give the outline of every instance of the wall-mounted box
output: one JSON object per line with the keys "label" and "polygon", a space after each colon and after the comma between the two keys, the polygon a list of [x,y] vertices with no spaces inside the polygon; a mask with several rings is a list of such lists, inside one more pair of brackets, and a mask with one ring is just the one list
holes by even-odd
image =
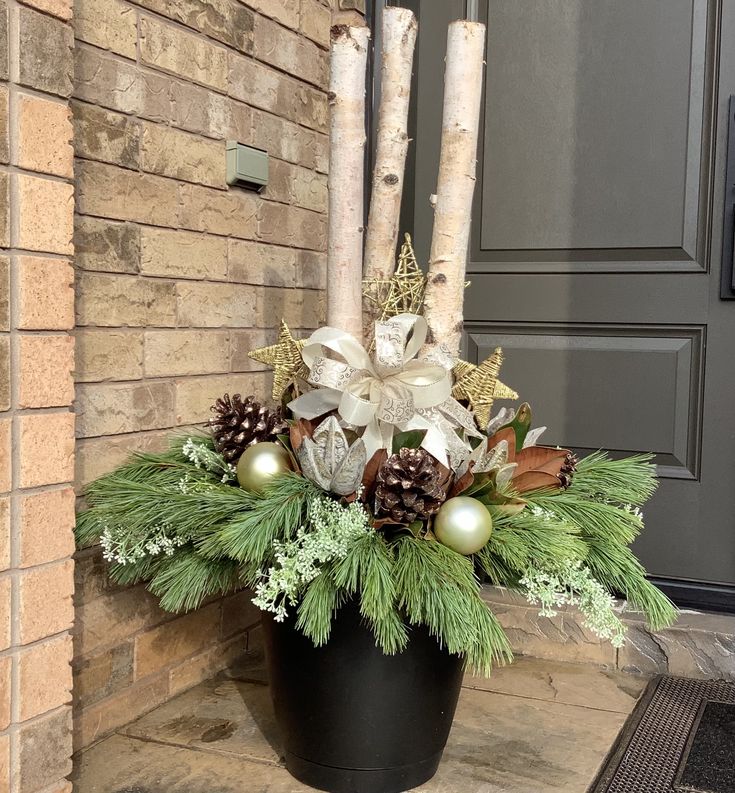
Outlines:
{"label": "wall-mounted box", "polygon": [[226,145],[226,180],[229,185],[240,185],[259,191],[268,183],[268,155],[266,151],[241,144],[236,141],[227,140]]}

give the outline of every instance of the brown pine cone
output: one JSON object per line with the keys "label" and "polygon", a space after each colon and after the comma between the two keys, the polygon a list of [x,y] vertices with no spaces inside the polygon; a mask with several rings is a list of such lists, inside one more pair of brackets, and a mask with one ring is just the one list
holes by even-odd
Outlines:
{"label": "brown pine cone", "polygon": [[571,484],[573,475],[576,470],[577,463],[579,462],[578,458],[575,454],[570,452],[566,457],[560,469],[558,476],[561,488],[564,489],[568,488]]}
{"label": "brown pine cone", "polygon": [[262,406],[251,395],[243,401],[240,394],[226,394],[221,398],[217,399],[211,410],[215,415],[208,423],[212,431],[216,448],[228,462],[235,464],[247,447],[258,442],[275,440],[277,435],[288,432],[288,426],[284,419],[280,408],[272,410]]}
{"label": "brown pine cone", "polygon": [[437,511],[447,496],[441,485],[441,475],[432,456],[423,449],[410,449],[405,448],[387,459],[378,472],[375,499],[375,518],[388,518],[398,524],[409,524],[417,520],[425,520]]}

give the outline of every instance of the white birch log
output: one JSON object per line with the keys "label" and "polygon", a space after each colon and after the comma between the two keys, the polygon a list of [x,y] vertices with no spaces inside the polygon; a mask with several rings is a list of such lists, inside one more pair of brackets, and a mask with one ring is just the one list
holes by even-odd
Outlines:
{"label": "white birch log", "polygon": [[[382,30],[381,92],[378,116],[375,168],[373,175],[368,226],[366,234],[364,276],[367,281],[384,280],[390,277],[394,271],[406,158],[409,142],[407,127],[413,58],[417,32],[416,18],[410,10],[398,7],[385,7],[383,11]],[[365,339],[372,333],[372,324],[380,312],[374,302],[366,300],[364,304]]]}
{"label": "white birch log", "polygon": [[460,19],[451,23],[448,30],[440,158],[424,314],[430,328],[432,342],[424,352],[429,355],[434,345],[444,345],[452,356],[459,356],[462,329],[466,263],[468,249],[472,202],[475,183],[476,159],[484,57],[485,25]]}
{"label": "white birch log", "polygon": [[358,340],[362,338],[362,279],[364,207],[365,89],[367,49],[370,32],[366,27],[335,25],[331,32],[330,84],[329,92],[330,112],[330,149],[328,187],[329,196],[328,205],[329,216],[327,270],[327,323],[354,335]]}

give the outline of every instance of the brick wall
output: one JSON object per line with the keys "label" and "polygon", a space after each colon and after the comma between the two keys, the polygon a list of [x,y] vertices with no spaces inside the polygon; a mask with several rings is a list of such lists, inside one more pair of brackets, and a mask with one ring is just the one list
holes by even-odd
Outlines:
{"label": "brick wall", "polygon": [[[203,422],[214,399],[225,391],[267,395],[271,377],[246,356],[249,349],[271,342],[280,317],[303,335],[323,322],[327,191],[327,51],[331,10],[320,0],[139,0],[76,0],[74,9],[75,61],[73,100],[77,212],[74,224],[76,255],[77,486],[119,464],[132,449],[158,449],[172,429]],[[162,612],[141,588],[121,589],[107,584],[98,551],[92,549],[78,554],[74,671],[76,749],[217,670],[245,648],[247,629],[256,617],[244,594],[209,603],[198,612],[175,618]],[[229,138],[269,150],[270,183],[260,195],[225,185],[225,142]]]}
{"label": "brick wall", "polygon": [[71,125],[68,96],[71,92],[72,56],[71,6],[66,0],[34,0],[21,4],[12,0],[0,0],[0,351],[0,793],[60,793],[71,789],[64,779],[71,769],[71,672],[72,640],[69,632],[72,622],[74,494],[71,485],[74,472],[74,417],[70,407],[73,397],[74,340],[69,332],[74,324],[72,251],[73,203]]}

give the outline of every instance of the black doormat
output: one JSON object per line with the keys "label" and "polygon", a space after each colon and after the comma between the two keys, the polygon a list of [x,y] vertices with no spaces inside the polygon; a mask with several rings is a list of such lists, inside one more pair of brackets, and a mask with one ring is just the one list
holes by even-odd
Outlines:
{"label": "black doormat", "polygon": [[652,680],[626,723],[595,781],[587,793],[735,793],[735,684],[722,681],[707,681],[661,676]]}

